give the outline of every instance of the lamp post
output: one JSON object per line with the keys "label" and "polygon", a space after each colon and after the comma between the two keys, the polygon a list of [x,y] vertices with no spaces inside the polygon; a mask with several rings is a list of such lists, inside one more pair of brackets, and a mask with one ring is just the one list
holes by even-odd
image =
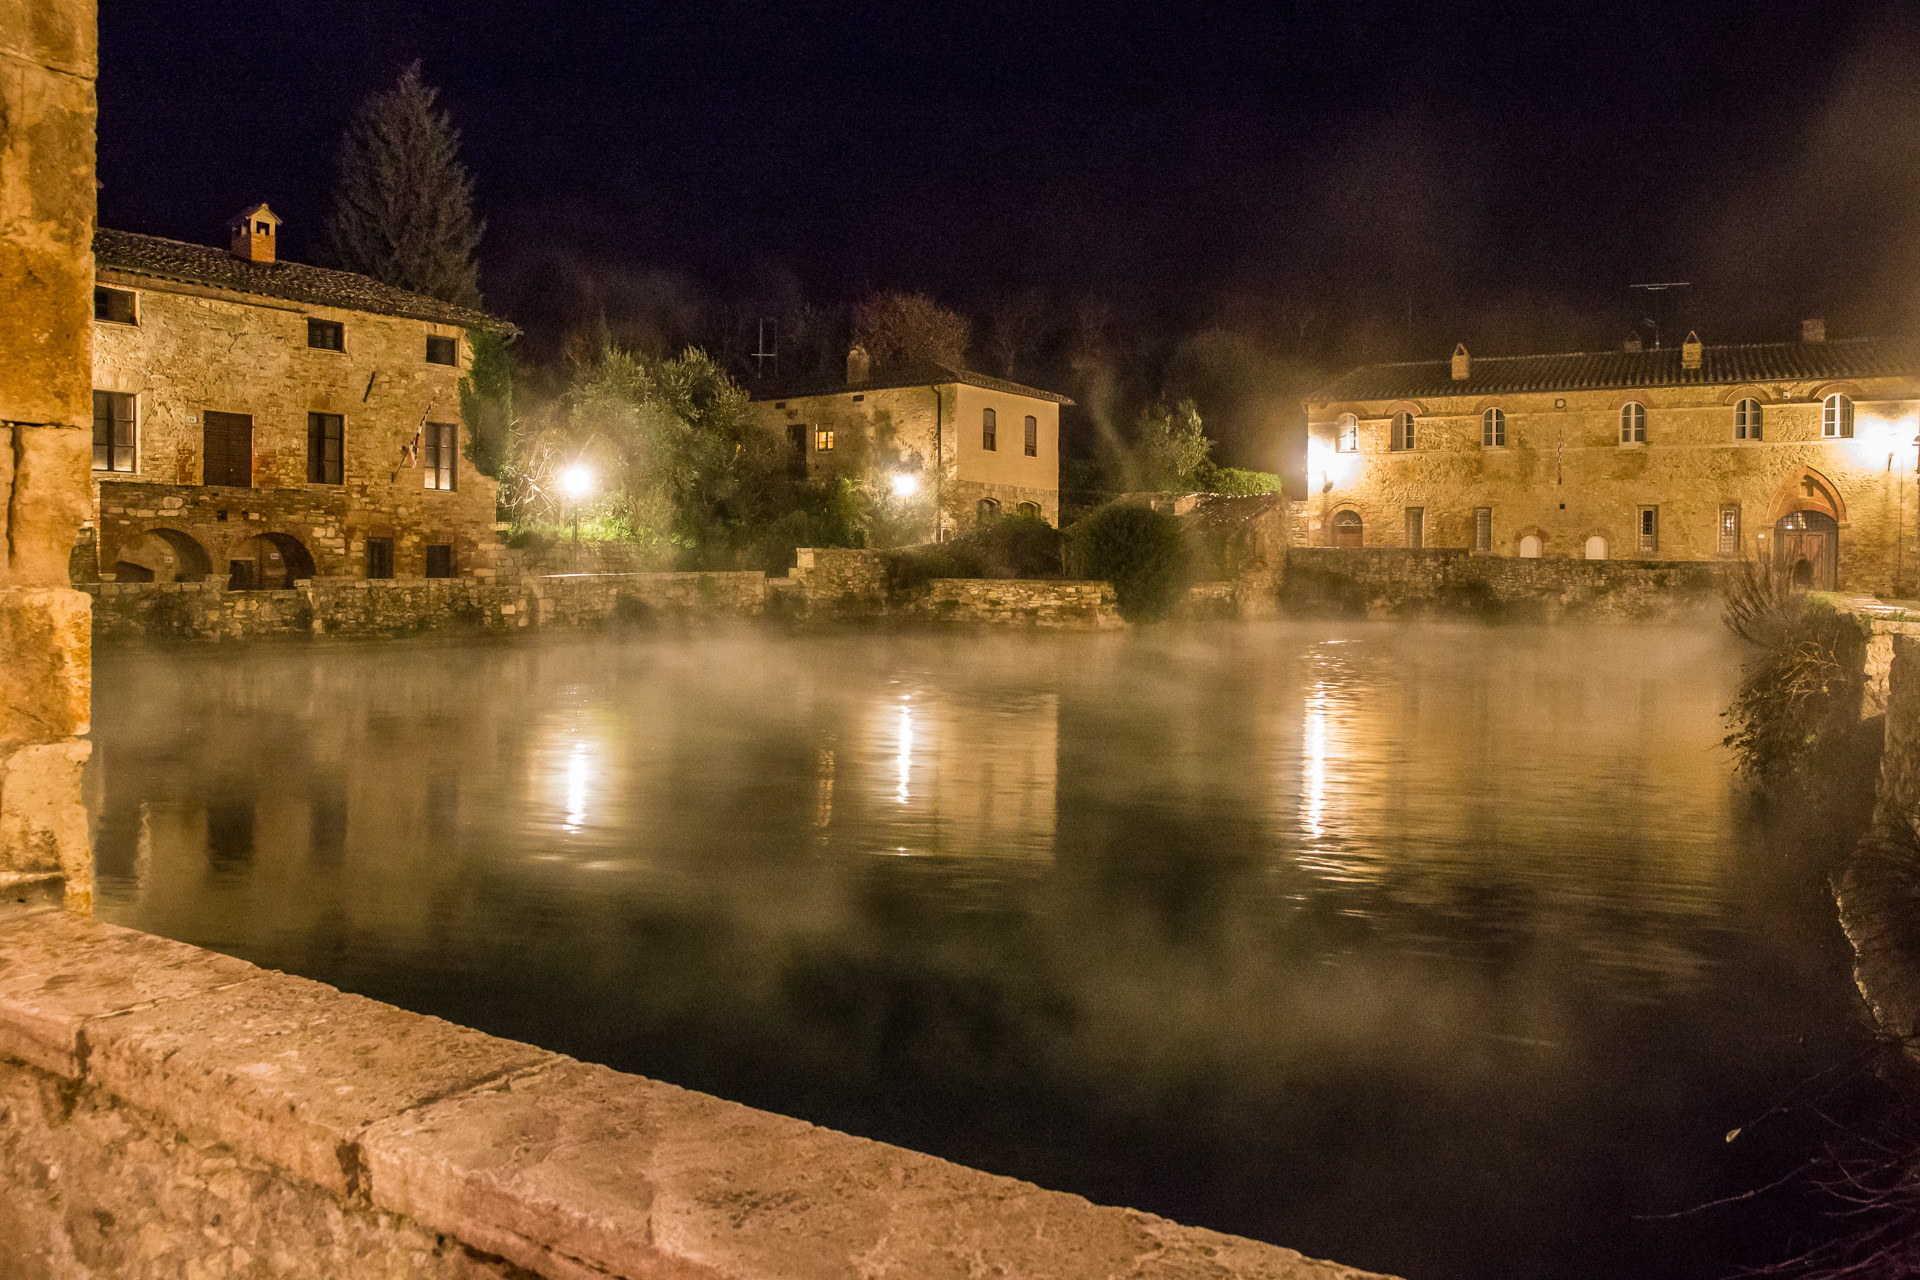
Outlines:
{"label": "lamp post", "polygon": [[593,488],[594,478],[590,469],[580,464],[574,464],[565,468],[560,475],[560,484],[570,501],[572,509],[573,539],[577,558],[579,544],[579,518],[581,502]]}

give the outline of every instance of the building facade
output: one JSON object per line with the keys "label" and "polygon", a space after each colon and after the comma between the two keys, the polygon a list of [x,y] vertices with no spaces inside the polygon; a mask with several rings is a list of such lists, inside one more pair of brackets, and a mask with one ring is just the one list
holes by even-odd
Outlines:
{"label": "building facade", "polygon": [[489,316],[347,273],[280,261],[275,247],[279,220],[262,204],[234,219],[227,250],[103,229],[96,233],[93,341],[93,540],[76,551],[74,574],[121,581],[193,581],[225,576],[233,589],[285,587],[304,577],[455,577],[488,572],[495,549],[496,483],[465,460],[458,390],[473,328],[501,325]]}
{"label": "building facade", "polygon": [[1308,543],[1336,547],[1451,547],[1492,555],[1699,560],[1758,558],[1812,586],[1889,593],[1911,590],[1917,576],[1914,473],[1920,444],[1920,346],[1881,340],[1826,341],[1823,323],[1809,321],[1799,342],[1706,347],[1692,335],[1679,348],[1477,359],[1460,346],[1449,360],[1364,366],[1342,376],[1308,399]]}
{"label": "building facade", "polygon": [[935,537],[950,536],[996,514],[1028,513],[1059,523],[1059,414],[1068,397],[944,365],[926,365],[878,375],[871,372],[864,350],[851,350],[844,384],[798,384],[753,394],[755,419],[787,440],[796,471],[812,476],[846,474],[894,493],[904,489],[928,504]]}

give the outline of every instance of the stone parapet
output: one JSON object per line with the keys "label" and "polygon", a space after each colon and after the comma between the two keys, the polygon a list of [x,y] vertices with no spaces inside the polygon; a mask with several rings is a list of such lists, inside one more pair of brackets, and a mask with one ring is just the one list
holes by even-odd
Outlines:
{"label": "stone parapet", "polygon": [[322,1274],[337,1277],[699,1277],[705,1280],[999,1276],[1365,1280],[1365,1273],[1279,1248],[1084,1200],[510,1042],[160,938],[52,912],[5,908],[0,918],[0,1227],[7,1277]]}
{"label": "stone parapet", "polygon": [[1290,613],[1337,612],[1383,618],[1449,611],[1478,612],[1495,616],[1613,620],[1661,618],[1711,609],[1717,602],[1718,564],[1703,562],[1550,559],[1479,555],[1460,550],[1408,550],[1384,548],[1328,548],[1288,547],[1280,597],[1283,609]]}

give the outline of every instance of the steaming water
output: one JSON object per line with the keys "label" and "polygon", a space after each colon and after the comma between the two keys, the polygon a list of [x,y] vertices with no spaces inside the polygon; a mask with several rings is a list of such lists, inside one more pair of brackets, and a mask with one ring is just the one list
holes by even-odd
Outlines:
{"label": "steaming water", "polygon": [[1755,1120],[1862,1043],[1842,942],[1810,852],[1745,817],[1719,738],[1740,652],[1715,630],[1285,625],[1175,635],[758,635],[102,654],[91,775],[102,916],[565,1052],[1115,1202],[1409,1276],[1711,1276],[1781,1256],[1796,1207],[1775,1201],[1671,1219],[1652,1218],[1769,1182],[1818,1139],[1799,1112]]}

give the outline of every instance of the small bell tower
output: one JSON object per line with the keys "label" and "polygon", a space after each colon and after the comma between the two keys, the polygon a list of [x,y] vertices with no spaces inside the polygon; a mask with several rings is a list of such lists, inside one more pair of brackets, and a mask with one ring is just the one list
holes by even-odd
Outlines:
{"label": "small bell tower", "polygon": [[236,215],[229,221],[230,241],[230,253],[238,259],[259,263],[272,263],[277,260],[276,239],[281,219],[271,211],[267,204],[260,203]]}

